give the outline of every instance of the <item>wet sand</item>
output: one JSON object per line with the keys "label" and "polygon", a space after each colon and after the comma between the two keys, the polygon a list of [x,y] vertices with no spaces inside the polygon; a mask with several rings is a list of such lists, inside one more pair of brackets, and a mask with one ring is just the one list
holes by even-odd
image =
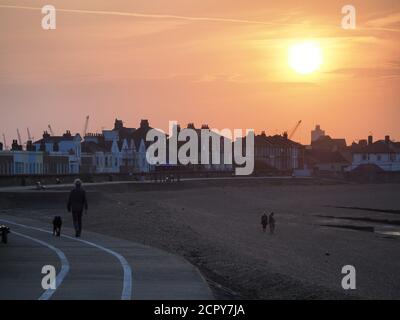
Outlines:
{"label": "wet sand", "polygon": [[[400,299],[400,239],[399,233],[400,184],[385,184],[365,185],[322,183],[313,181],[257,180],[226,180],[222,181],[187,181],[175,184],[87,186],[90,210],[88,216],[84,218],[84,229],[157,247],[183,256],[198,267],[210,283],[218,299],[351,299],[356,298]],[[43,192],[0,193],[0,205],[4,213],[24,216],[50,222],[54,215],[62,215],[65,224],[71,224],[71,219],[65,208],[67,190],[48,190]],[[341,270],[344,265],[354,265],[357,272],[357,290],[344,291],[341,286]],[[262,233],[260,217],[264,210],[276,212],[276,234]]]}

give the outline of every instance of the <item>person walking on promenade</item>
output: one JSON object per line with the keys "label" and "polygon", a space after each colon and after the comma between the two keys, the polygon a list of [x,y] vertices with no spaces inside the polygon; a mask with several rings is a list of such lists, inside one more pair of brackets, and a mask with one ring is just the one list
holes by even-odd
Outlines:
{"label": "person walking on promenade", "polygon": [[264,213],[261,218],[261,223],[263,230],[263,232],[266,232],[266,228],[268,224],[268,217],[266,213]]}
{"label": "person walking on promenade", "polygon": [[88,205],[86,195],[86,193],[82,186],[82,183],[80,179],[76,179],[74,182],[74,189],[71,190],[69,197],[67,206],[68,212],[72,212],[73,222],[76,237],[80,237],[82,230],[82,218],[83,210],[87,215]]}
{"label": "person walking on promenade", "polygon": [[274,234],[275,228],[275,223],[274,212],[272,212],[269,216],[268,221],[269,219],[270,234]]}

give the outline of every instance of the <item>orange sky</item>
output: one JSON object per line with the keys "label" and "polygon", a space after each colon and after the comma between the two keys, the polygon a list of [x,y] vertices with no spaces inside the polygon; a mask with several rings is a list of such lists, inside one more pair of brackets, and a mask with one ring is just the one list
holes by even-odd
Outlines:
{"label": "orange sky", "polygon": [[[137,126],[141,118],[148,118],[154,127],[167,129],[169,120],[176,120],[183,124],[194,122],[199,125],[206,123],[215,128],[251,128],[273,134],[289,130],[300,120],[304,121],[294,139],[309,144],[311,130],[318,122],[332,137],[346,137],[348,143],[366,137],[371,131],[377,139],[389,134],[400,141],[400,0],[350,0],[357,10],[357,30],[343,30],[340,25],[342,1],[326,1],[204,0],[123,0],[94,0],[0,1],[0,134],[4,132],[9,140],[16,137],[16,127],[25,135],[27,126],[37,139],[50,122],[57,134],[68,128],[72,131],[82,131],[86,114],[91,116],[89,131],[99,131],[103,127],[111,127],[115,117],[122,118],[128,126]],[[296,75],[287,65],[287,52],[289,45],[307,39],[312,39],[320,43],[324,56],[324,63],[318,72],[307,76]],[[18,8],[6,8],[5,5],[39,7],[52,3],[58,10],[56,31],[41,30],[41,11]],[[66,12],[59,9],[72,9],[76,12]]]}

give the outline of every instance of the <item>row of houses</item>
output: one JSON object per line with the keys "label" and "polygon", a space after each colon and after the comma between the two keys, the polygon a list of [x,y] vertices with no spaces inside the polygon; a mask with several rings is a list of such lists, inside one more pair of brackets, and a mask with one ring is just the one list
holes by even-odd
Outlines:
{"label": "row of houses", "polygon": [[384,139],[375,141],[371,134],[367,139],[363,139],[348,146],[345,139],[334,139],[327,135],[317,127],[313,132],[312,136],[314,139],[309,147],[305,151],[305,165],[315,173],[325,175],[340,175],[357,172],[359,173],[375,171],[376,172],[400,172],[400,142],[393,142],[387,134]]}
{"label": "row of houses", "polygon": [[359,170],[364,167],[367,168],[375,167],[376,170],[388,172],[400,172],[400,142],[395,142],[391,141],[390,136],[386,136],[384,140],[373,141],[373,137],[369,135],[368,140],[361,140],[358,144],[354,144],[350,147],[353,155],[351,165],[347,169],[347,171]]}
{"label": "row of houses", "polygon": [[70,131],[66,131],[62,136],[54,136],[45,131],[41,139],[34,142],[28,140],[25,149],[14,140],[10,150],[5,150],[0,144],[0,175],[64,175],[84,173],[96,174],[103,173],[130,173],[149,172],[151,167],[146,160],[146,152],[145,137],[147,132],[150,128],[147,121],[142,121],[141,127],[136,130],[124,128],[121,121],[117,120],[113,130],[105,130],[100,134],[89,134],[83,138],[78,134],[72,135]]}
{"label": "row of houses", "polygon": [[[0,175],[4,176],[17,175],[63,175],[84,173],[89,174],[122,174],[145,173],[155,170],[156,166],[148,164],[146,157],[146,152],[150,144],[146,139],[147,134],[152,128],[147,120],[142,120],[138,128],[126,128],[121,120],[116,119],[113,128],[96,134],[88,134],[83,138],[78,134],[72,135],[70,131],[66,131],[62,136],[55,136],[45,132],[40,140],[33,142],[29,140],[24,148],[14,140],[10,150],[4,150],[0,142]],[[390,172],[400,171],[400,143],[391,141],[389,135],[383,140],[374,141],[372,136],[348,146],[345,139],[333,139],[318,127],[312,133],[312,141],[310,146],[304,146],[289,139],[287,134],[269,136],[264,132],[255,136],[254,147],[255,173],[272,172],[305,172],[317,174],[339,175],[356,170],[361,171],[364,167]],[[187,170],[220,171],[232,171],[234,166],[230,163],[224,163],[224,149],[223,136],[218,136],[221,140],[220,158],[222,162],[218,164],[194,165],[190,164],[185,166]],[[207,125],[203,125],[198,129],[191,123],[186,127],[195,130],[200,138],[201,130],[211,130]],[[200,143],[198,153],[200,163],[201,152]],[[182,129],[177,125],[177,133]],[[213,151],[209,149],[210,158]],[[185,143],[179,142],[178,147]]]}
{"label": "row of houses", "polygon": [[273,171],[290,172],[297,169],[302,169],[304,166],[304,152],[305,148],[300,144],[289,139],[286,133],[279,135],[267,136],[264,130],[260,135],[255,135],[254,147],[255,165],[256,171],[262,172],[269,171]]}
{"label": "row of houses", "polygon": [[75,173],[75,171],[71,169],[69,158],[68,156],[60,154],[48,154],[44,152],[17,150],[12,150],[8,151],[0,151],[0,176],[25,175],[65,175]]}
{"label": "row of houses", "polygon": [[[142,120],[138,128],[126,128],[121,120],[116,119],[113,128],[96,134],[89,133],[83,138],[78,134],[72,135],[70,131],[66,131],[62,136],[54,136],[45,131],[41,139],[34,142],[28,141],[24,149],[15,139],[10,150],[3,150],[0,145],[0,175],[59,175],[85,173],[90,174],[113,173],[145,173],[156,169],[151,165],[146,160],[146,151],[150,144],[146,140],[146,136],[149,130],[153,129],[149,124],[148,120]],[[304,162],[304,150],[303,146],[288,139],[287,135],[281,135],[267,136],[264,132],[255,137],[255,163],[264,168],[273,168],[279,171],[289,171],[302,167]],[[225,163],[223,136],[217,136],[221,139],[220,164],[192,164],[186,165],[187,169],[193,170],[216,171],[233,171],[232,163]],[[201,131],[207,130],[211,132],[207,124],[197,128],[193,123],[189,123],[186,128],[193,129],[198,135],[200,141]],[[201,154],[200,143],[198,153],[200,163]],[[211,158],[213,152],[210,148],[209,153]],[[178,134],[181,128],[178,124],[177,129]],[[185,142],[177,142],[179,147]]]}

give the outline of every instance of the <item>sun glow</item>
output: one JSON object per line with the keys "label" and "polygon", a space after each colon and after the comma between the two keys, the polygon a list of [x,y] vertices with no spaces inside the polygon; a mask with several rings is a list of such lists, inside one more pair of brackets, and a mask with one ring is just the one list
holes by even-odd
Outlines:
{"label": "sun glow", "polygon": [[319,44],[315,42],[311,41],[307,41],[292,45],[289,49],[288,62],[290,67],[296,72],[303,75],[310,74],[318,70],[323,62],[323,56],[321,48]]}

